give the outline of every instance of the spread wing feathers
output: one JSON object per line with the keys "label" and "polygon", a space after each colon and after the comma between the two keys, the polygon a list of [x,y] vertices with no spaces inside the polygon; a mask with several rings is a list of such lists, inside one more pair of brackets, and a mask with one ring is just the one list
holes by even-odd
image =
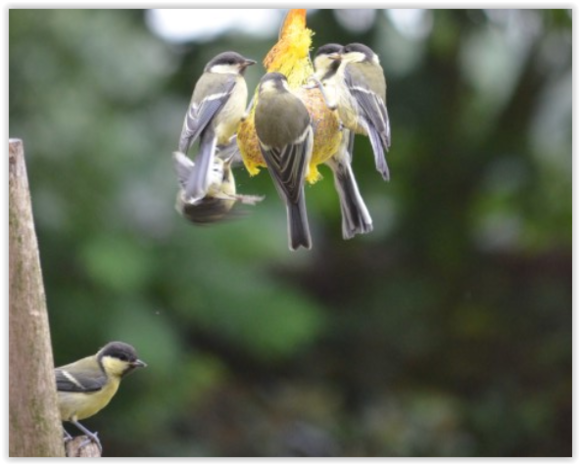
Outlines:
{"label": "spread wing feathers", "polygon": [[185,189],[188,180],[190,176],[193,169],[194,165],[193,161],[186,156],[180,152],[173,152],[174,167],[175,169],[179,184],[182,189]]}
{"label": "spread wing feathers", "polygon": [[188,180],[185,187],[185,195],[187,199],[197,200],[203,198],[207,193],[210,184],[211,172],[214,162],[216,143],[215,130],[209,125],[203,132],[201,136],[200,149],[195,159],[195,162]]}
{"label": "spread wing feathers", "polygon": [[89,370],[81,368],[67,368],[66,366],[61,368],[55,369],[55,374],[57,387],[57,391],[66,392],[92,392],[99,391],[105,384],[107,380],[105,373],[99,370],[91,369]]}
{"label": "spread wing feathers", "polygon": [[310,159],[312,150],[312,129],[310,124],[307,129],[308,133],[305,136],[302,141],[294,144],[288,144],[281,148],[261,146],[264,159],[273,178],[277,189],[282,196],[292,203],[297,203],[303,186],[306,172],[306,168]]}
{"label": "spread wing feathers", "polygon": [[[193,170],[194,162],[184,154],[176,151],[173,154],[174,167],[180,187],[185,190],[189,179]],[[234,135],[226,145],[218,145],[216,148],[215,157],[221,158],[224,162],[226,164],[233,166],[241,165],[242,161],[241,155],[237,143],[237,137]]]}
{"label": "spread wing feathers", "polygon": [[218,193],[212,197],[217,200],[230,201],[238,201],[243,204],[250,205],[254,206],[255,205],[263,200],[264,200],[265,196],[261,196],[241,194],[228,194],[221,192],[223,193]]}
{"label": "spread wing feathers", "polygon": [[191,146],[211,121],[215,115],[225,104],[231,95],[236,83],[235,77],[224,75],[224,79],[217,85],[212,87],[212,93],[199,101],[196,101],[196,94],[195,92],[185,117],[179,141],[179,151],[186,154]]}

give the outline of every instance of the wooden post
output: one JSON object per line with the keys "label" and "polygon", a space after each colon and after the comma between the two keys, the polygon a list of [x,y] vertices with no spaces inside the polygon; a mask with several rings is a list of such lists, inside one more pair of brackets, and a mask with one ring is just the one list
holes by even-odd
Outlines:
{"label": "wooden post", "polygon": [[78,436],[71,440],[66,443],[66,453],[67,457],[101,457],[100,451],[97,445],[91,441],[87,435],[81,435],[83,436]]}
{"label": "wooden post", "polygon": [[63,433],[58,410],[53,358],[45,296],[39,258],[38,246],[35,231],[22,140],[10,139],[9,144],[9,457],[64,457]]}

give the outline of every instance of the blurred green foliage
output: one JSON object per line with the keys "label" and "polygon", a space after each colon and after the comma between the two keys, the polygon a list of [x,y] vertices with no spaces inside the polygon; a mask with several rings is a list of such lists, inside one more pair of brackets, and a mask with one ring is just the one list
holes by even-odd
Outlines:
{"label": "blurred green foliage", "polygon": [[[128,378],[108,409],[85,423],[100,432],[106,456],[295,455],[406,456],[571,456],[572,448],[571,340],[572,188],[571,159],[572,22],[569,10],[436,10],[423,12],[415,29],[405,28],[394,12],[376,11],[363,29],[355,11],[318,10],[308,16],[316,47],[327,42],[364,42],[380,55],[389,84],[388,103],[394,142],[388,157],[393,181],[385,184],[374,170],[369,141],[357,138],[354,170],[376,225],[374,233],[345,242],[341,239],[338,203],[328,169],[324,180],[306,190],[314,244],[312,252],[288,252],[284,210],[266,173],[250,178],[241,168],[235,172],[240,192],[267,195],[265,201],[234,221],[207,228],[191,226],[179,217],[173,207],[177,186],[171,160],[193,85],[208,58],[229,48],[260,60],[276,41],[229,32],[209,42],[168,44],[148,30],[143,10],[9,10],[9,135],[24,140],[56,361],[59,365],[94,352],[110,339],[133,343],[150,367]],[[258,65],[248,71],[249,88],[254,89],[263,70]]]}

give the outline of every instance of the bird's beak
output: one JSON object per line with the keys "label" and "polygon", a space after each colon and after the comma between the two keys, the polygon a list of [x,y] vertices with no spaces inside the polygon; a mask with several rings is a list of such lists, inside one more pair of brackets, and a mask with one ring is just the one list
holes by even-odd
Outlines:
{"label": "bird's beak", "polygon": [[130,363],[131,367],[136,368],[143,368],[147,367],[147,364],[144,362],[138,359],[133,362]]}
{"label": "bird's beak", "polygon": [[340,53],[333,53],[328,55],[329,58],[334,61],[339,61],[343,58],[342,57]]}
{"label": "bird's beak", "polygon": [[243,65],[242,68],[243,69],[247,68],[249,66],[253,65],[257,63],[255,60],[247,59],[246,60]]}

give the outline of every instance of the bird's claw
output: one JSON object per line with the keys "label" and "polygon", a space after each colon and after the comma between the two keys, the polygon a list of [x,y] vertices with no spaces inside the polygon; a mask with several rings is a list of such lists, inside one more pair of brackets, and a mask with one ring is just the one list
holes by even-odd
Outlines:
{"label": "bird's claw", "polygon": [[97,445],[97,446],[102,454],[102,446],[98,437],[98,433],[96,432],[94,433],[93,433],[86,439],[79,445],[79,449],[83,449],[82,448],[87,446],[88,445],[92,442]]}

